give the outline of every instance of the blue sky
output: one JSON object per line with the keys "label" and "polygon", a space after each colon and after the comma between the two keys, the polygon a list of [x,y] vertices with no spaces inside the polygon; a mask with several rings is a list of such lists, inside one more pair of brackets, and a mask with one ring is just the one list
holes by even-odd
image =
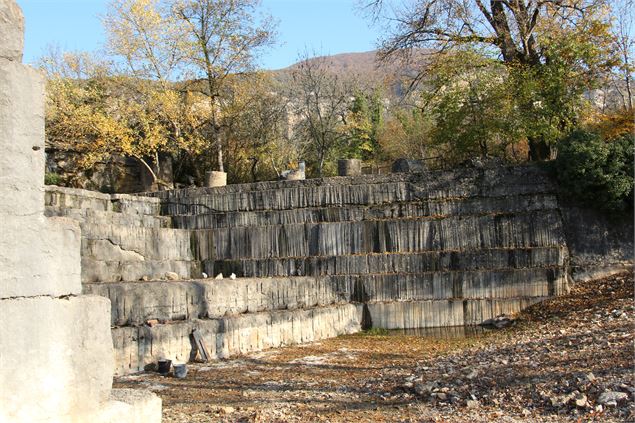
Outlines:
{"label": "blue sky", "polygon": [[[279,46],[264,54],[261,61],[264,68],[273,69],[285,67],[297,61],[298,54],[306,50],[326,54],[367,51],[374,49],[378,30],[369,27],[369,22],[355,10],[356,0],[263,0],[263,7],[279,21]],[[93,51],[99,49],[105,37],[98,17],[105,12],[106,0],[16,0],[23,10],[26,22],[25,43],[25,63],[32,63],[44,53],[47,45],[57,45],[63,50],[82,50]]]}

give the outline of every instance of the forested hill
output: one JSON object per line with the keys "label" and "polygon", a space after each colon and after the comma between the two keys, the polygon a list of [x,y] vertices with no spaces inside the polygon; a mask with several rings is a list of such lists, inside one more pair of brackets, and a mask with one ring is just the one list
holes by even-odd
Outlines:
{"label": "forested hill", "polygon": [[[306,62],[316,65],[321,64],[327,66],[329,70],[344,79],[353,79],[364,85],[377,87],[381,85],[391,87],[394,94],[401,96],[403,82],[416,75],[425,65],[430,53],[428,50],[419,49],[406,61],[396,58],[389,61],[381,61],[378,56],[378,51],[342,53],[333,55],[312,57],[306,60]],[[272,70],[273,74],[280,80],[285,81],[290,77],[293,71],[298,70],[305,61],[301,60],[285,68]]]}

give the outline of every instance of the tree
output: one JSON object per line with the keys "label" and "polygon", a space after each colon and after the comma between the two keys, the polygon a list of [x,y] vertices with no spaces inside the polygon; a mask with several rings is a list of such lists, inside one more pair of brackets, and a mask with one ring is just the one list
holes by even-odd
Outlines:
{"label": "tree", "polygon": [[172,15],[166,4],[160,0],[111,0],[108,5],[106,13],[102,20],[107,36],[106,48],[109,53],[120,59],[120,72],[141,79],[147,79],[157,81],[163,89],[168,89],[170,84],[180,78],[185,70],[184,59],[187,55],[189,46],[184,39],[186,29],[182,22]]}
{"label": "tree", "polygon": [[353,93],[352,86],[349,82],[345,81],[332,71],[326,57],[309,58],[308,52],[301,57],[299,65],[292,72],[294,90],[291,97],[297,100],[297,112],[300,117],[295,133],[305,141],[306,151],[319,177],[323,176],[325,163],[330,158],[332,153],[342,146],[347,137],[343,127],[349,107],[350,99]]}
{"label": "tree", "polygon": [[359,158],[365,161],[373,160],[379,152],[378,133],[382,126],[383,122],[383,106],[381,102],[379,91],[376,89],[369,94],[357,89],[354,94],[354,98],[345,118],[347,138],[346,155],[350,158]]}
{"label": "tree", "polygon": [[227,87],[227,80],[233,75],[248,73],[253,70],[255,60],[261,48],[272,45],[275,34],[275,23],[269,16],[255,17],[260,0],[176,0],[171,7],[171,14],[182,22],[185,28],[185,57],[194,78],[203,82],[205,89],[200,91],[208,98],[209,109],[208,132],[216,148],[218,171],[224,171],[224,161],[223,152],[226,147],[227,137],[227,124],[224,120],[226,107],[231,107],[226,96],[232,90]]}
{"label": "tree", "polygon": [[604,140],[596,133],[579,130],[574,132],[564,139],[560,148],[556,167],[558,179],[566,194],[583,202],[593,207],[608,210],[621,210],[633,208],[634,171],[634,141],[635,137],[632,133],[623,135],[613,140]]}
{"label": "tree", "polygon": [[[604,0],[489,0],[420,0],[411,8],[395,8],[392,29],[382,42],[382,58],[389,58],[401,52],[407,52],[422,48],[431,48],[434,53],[453,51],[467,46],[481,47],[493,57],[498,57],[506,65],[509,75],[517,74],[515,91],[531,94],[532,101],[519,101],[516,106],[530,115],[538,115],[550,124],[541,126],[548,132],[535,131],[527,134],[531,160],[544,160],[552,156],[551,148],[555,139],[552,130],[557,129],[558,135],[565,134],[571,127],[570,110],[577,108],[577,104],[565,105],[563,116],[558,111],[563,109],[562,94],[566,94],[564,98],[577,100],[585,88],[591,87],[599,72],[611,66],[614,60],[610,46],[609,22]],[[373,0],[367,3],[378,18],[387,8],[383,0]],[[555,113],[545,117],[546,112]]]}
{"label": "tree", "polygon": [[635,68],[633,62],[633,50],[635,46],[635,40],[632,34],[634,21],[632,12],[635,5],[633,0],[616,0],[613,8],[615,17],[615,24],[613,27],[616,49],[621,58],[617,71],[620,76],[623,83],[623,87],[617,85],[617,90],[622,98],[622,107],[632,115],[633,111],[633,71]]}

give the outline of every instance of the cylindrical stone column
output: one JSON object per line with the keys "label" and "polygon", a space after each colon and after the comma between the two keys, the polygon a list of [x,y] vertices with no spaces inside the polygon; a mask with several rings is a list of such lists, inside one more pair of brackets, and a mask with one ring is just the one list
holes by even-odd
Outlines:
{"label": "cylindrical stone column", "polygon": [[362,174],[362,161],[359,159],[342,159],[338,161],[338,176],[358,176]]}
{"label": "cylindrical stone column", "polygon": [[206,171],[205,186],[208,187],[221,187],[227,185],[227,172],[211,171]]}

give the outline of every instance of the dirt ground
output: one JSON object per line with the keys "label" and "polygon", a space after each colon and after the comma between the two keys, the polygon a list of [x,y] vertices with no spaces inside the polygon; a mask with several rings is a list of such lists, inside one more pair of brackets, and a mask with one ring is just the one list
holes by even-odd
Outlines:
{"label": "dirt ground", "polygon": [[433,332],[425,336],[387,333],[379,331],[340,337],[315,343],[250,354],[229,360],[189,365],[188,378],[180,379],[149,373],[123,377],[116,381],[116,387],[133,387],[151,389],[163,399],[164,422],[434,422],[526,421],[541,422],[581,421],[615,422],[635,421],[635,387],[633,370],[635,307],[633,301],[633,274],[629,273],[576,285],[570,294],[535,306],[522,313],[510,328],[463,334],[461,329]]}

